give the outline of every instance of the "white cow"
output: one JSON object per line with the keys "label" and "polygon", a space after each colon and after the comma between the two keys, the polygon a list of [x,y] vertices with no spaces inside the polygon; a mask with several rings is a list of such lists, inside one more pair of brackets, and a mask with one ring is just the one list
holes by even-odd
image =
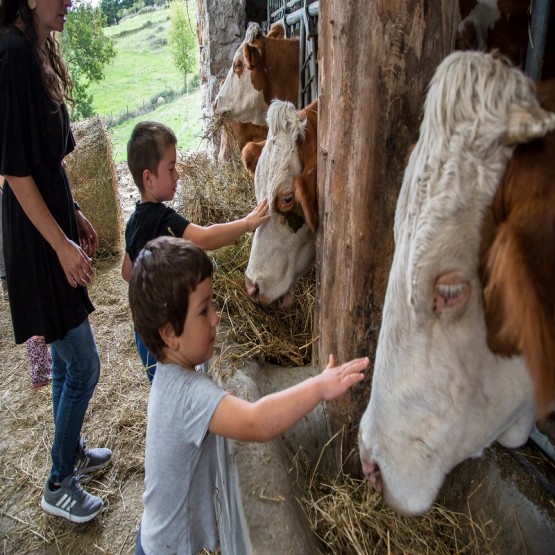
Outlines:
{"label": "white cow", "polygon": [[555,128],[555,115],[540,109],[533,84],[524,74],[499,57],[475,52],[456,52],[447,57],[439,66],[429,87],[419,139],[411,153],[398,201],[394,227],[395,251],[386,294],[374,368],[371,399],[359,426],[359,450],[364,473],[393,509],[406,515],[419,514],[430,508],[447,474],[462,460],[480,455],[495,440],[510,448],[524,444],[535,421],[534,386],[523,357],[495,355],[488,347],[488,330],[484,317],[483,289],[479,265],[483,220],[517,142],[527,142]]}
{"label": "white cow", "polygon": [[286,309],[291,306],[296,283],[312,266],[315,255],[315,232],[318,225],[316,187],[317,100],[299,112],[291,103],[275,100],[270,106],[268,113],[268,136],[265,142],[249,143],[244,147],[242,155],[245,166],[254,179],[257,202],[267,198],[271,218],[255,231],[245,279],[247,292],[253,301],[266,305],[278,300],[279,308]]}
{"label": "white cow", "polygon": [[284,39],[284,27],[280,24],[274,25],[265,37],[257,23],[249,23],[244,40],[235,53],[231,67],[213,104],[214,115],[225,114],[234,122],[252,123],[258,125],[266,125],[266,116],[269,104],[274,98],[296,102],[298,90],[299,39]]}

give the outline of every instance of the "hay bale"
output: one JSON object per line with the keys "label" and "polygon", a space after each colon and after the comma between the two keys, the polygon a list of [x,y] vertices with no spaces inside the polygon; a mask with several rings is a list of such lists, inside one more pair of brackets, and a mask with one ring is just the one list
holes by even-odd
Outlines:
{"label": "hay bale", "polygon": [[66,157],[67,171],[75,200],[78,202],[83,212],[95,228],[99,238],[99,254],[112,255],[120,252],[121,244],[121,230],[120,203],[115,166],[113,162],[111,142],[100,117],[95,117],[74,123],[72,129],[77,144],[75,150]]}
{"label": "hay bale", "polygon": [[384,504],[383,497],[375,492],[367,480],[355,478],[343,473],[336,477],[331,477],[316,470],[306,469],[297,458],[295,462],[297,473],[308,478],[306,484],[301,485],[303,492],[300,502],[312,530],[322,543],[324,552],[332,555],[401,554],[413,555],[430,554],[439,555],[494,554],[493,541],[500,530],[491,520],[485,521],[477,515],[458,513],[436,504],[425,515],[418,517],[405,517],[398,515]]}
{"label": "hay bale", "polygon": [[[289,366],[301,366],[311,363],[313,338],[312,334],[315,297],[315,271],[311,272],[301,280],[296,289],[296,301],[291,311],[286,313],[270,308],[264,308],[252,303],[245,291],[244,276],[249,256],[253,234],[245,234],[229,246],[210,252],[214,262],[214,301],[220,316],[220,330],[218,335],[222,340],[221,357],[226,359],[226,367],[239,367],[248,358]],[[195,152],[183,155],[176,165],[181,178],[181,185],[173,208],[196,224],[204,226],[232,221],[245,216],[256,206],[253,180],[247,175],[237,155],[224,166],[217,163],[205,153]]]}

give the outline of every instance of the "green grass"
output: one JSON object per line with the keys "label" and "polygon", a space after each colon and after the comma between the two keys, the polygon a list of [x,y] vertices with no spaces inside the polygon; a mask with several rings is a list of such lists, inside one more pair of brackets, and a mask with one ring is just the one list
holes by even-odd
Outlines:
{"label": "green grass", "polygon": [[126,145],[134,126],[139,122],[149,120],[161,122],[169,126],[175,133],[178,139],[177,150],[195,149],[200,145],[202,136],[202,124],[200,106],[200,90],[192,94],[182,96],[171,103],[165,104],[150,112],[129,120],[124,123],[109,129],[112,141],[114,162],[126,161]]}
{"label": "green grass", "polygon": [[[151,100],[168,92],[184,91],[184,77],[175,66],[167,41],[170,23],[169,16],[169,9],[162,9],[129,18],[117,25],[104,29],[105,35],[113,39],[117,57],[105,68],[105,77],[102,82],[91,84],[89,91],[93,96],[93,107],[97,115],[108,117],[115,117],[149,105]],[[133,127],[138,121],[155,120],[164,123],[172,128],[178,137],[178,149],[197,148],[202,131],[200,93],[197,91],[187,96],[182,95],[150,112],[111,128],[115,161],[125,160],[125,147]]]}

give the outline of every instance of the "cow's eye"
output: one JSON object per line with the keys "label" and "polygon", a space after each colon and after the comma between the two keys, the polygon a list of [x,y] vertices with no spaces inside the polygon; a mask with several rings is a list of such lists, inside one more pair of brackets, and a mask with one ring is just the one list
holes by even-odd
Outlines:
{"label": "cow's eye", "polygon": [[243,68],[243,61],[241,60],[237,60],[235,63],[235,71],[241,71]]}
{"label": "cow's eye", "polygon": [[294,205],[294,194],[292,193],[287,193],[283,195],[282,195],[280,199],[279,206],[280,211],[284,212],[292,209]]}

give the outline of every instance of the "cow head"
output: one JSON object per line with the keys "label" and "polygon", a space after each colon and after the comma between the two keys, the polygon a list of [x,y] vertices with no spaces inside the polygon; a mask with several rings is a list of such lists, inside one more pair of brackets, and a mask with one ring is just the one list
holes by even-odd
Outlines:
{"label": "cow head", "polygon": [[419,514],[429,509],[450,469],[468,457],[479,456],[494,440],[512,448],[525,442],[535,419],[533,384],[522,357],[497,356],[488,347],[479,259],[483,217],[491,202],[516,142],[528,141],[546,133],[555,123],[555,114],[548,116],[538,106],[531,80],[496,56],[473,52],[451,53],[438,68],[428,90],[420,136],[410,156],[397,205],[394,229],[395,251],[386,294],[374,368],[371,398],[360,424],[359,445],[363,471],[391,507],[403,514]]}
{"label": "cow head", "polygon": [[266,142],[250,143],[245,146],[242,154],[245,167],[254,178],[256,197],[258,202],[265,198],[268,202],[270,219],[255,231],[251,252],[245,278],[247,293],[256,302],[266,305],[278,300],[281,308],[289,308],[292,302],[294,288],[297,282],[311,267],[315,254],[315,232],[318,225],[316,190],[317,101],[298,112],[291,103],[275,100],[268,111],[268,136]]}
{"label": "cow head", "polygon": [[257,23],[251,23],[247,29],[244,41],[237,50],[234,56],[232,65],[220,90],[213,104],[214,115],[227,114],[232,121],[249,122],[259,125],[265,125],[269,103],[275,98],[286,100],[296,100],[298,84],[298,39],[284,39],[284,27],[276,23],[265,37]]}

